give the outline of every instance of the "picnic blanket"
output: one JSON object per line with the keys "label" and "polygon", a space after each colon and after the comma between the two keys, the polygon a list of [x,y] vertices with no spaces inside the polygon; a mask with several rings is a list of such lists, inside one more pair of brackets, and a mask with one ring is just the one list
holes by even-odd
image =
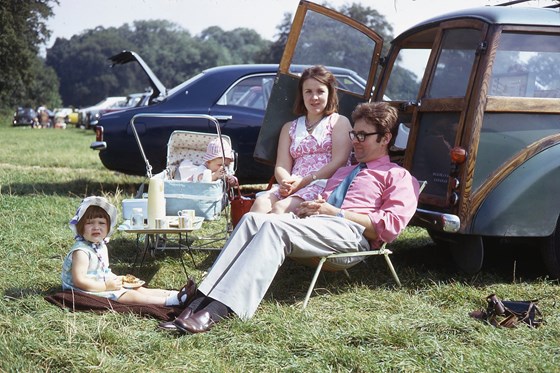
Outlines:
{"label": "picnic blanket", "polygon": [[108,300],[110,299],[76,291],[68,290],[66,291],[61,291],[51,295],[45,296],[44,299],[51,303],[64,309],[67,309],[73,312],[78,311],[87,311],[101,313],[111,311],[119,313],[133,313],[138,315],[151,317],[165,321],[170,321],[175,319],[183,310],[183,308],[152,305],[135,304]]}

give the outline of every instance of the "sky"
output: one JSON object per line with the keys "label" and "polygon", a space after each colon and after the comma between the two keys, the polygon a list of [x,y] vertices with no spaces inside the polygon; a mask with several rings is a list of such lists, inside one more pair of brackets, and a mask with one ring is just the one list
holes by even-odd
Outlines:
{"label": "sky", "polygon": [[[295,13],[300,0],[59,0],[59,5],[53,7],[54,16],[49,19],[48,26],[52,33],[46,47],[50,48],[58,37],[69,39],[73,36],[98,26],[105,27],[119,27],[126,23],[130,24],[136,20],[164,19],[178,24],[190,32],[193,36],[210,26],[220,26],[225,32],[240,27],[244,27],[255,30],[265,39],[274,40],[276,36],[276,27],[282,22],[285,13]],[[395,36],[423,20],[450,11],[479,6],[502,4],[508,0],[329,0],[330,7],[336,9],[345,4],[358,3],[376,10],[383,15],[393,26]],[[555,0],[534,0],[527,5],[541,7],[555,3]],[[323,0],[315,1],[322,4]],[[528,6],[525,4],[516,6]]]}

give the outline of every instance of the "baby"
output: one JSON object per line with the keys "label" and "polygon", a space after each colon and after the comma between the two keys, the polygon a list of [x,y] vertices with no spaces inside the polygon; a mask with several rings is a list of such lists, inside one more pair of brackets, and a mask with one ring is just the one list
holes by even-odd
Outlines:
{"label": "baby", "polygon": [[232,149],[230,145],[227,141],[223,141],[224,150],[222,153],[222,148],[220,138],[216,138],[208,143],[207,150],[203,157],[204,163],[199,166],[194,165],[190,160],[183,160],[179,166],[175,179],[184,181],[205,182],[209,182],[218,180],[228,173],[230,165],[234,157]]}

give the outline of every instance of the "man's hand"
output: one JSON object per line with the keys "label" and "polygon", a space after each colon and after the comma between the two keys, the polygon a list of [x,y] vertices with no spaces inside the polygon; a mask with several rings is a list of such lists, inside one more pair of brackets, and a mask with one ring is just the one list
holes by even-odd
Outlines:
{"label": "man's hand", "polygon": [[297,215],[300,217],[305,217],[313,215],[323,214],[328,215],[336,215],[337,208],[327,203],[319,194],[318,198],[313,201],[306,201],[302,202],[297,210]]}

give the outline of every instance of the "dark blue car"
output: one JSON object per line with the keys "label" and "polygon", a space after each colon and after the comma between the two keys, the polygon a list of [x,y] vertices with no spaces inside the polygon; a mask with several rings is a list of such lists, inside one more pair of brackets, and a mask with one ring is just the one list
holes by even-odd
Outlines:
{"label": "dark blue car", "polygon": [[[96,141],[91,144],[92,149],[100,150],[99,157],[106,168],[132,175],[146,175],[146,166],[129,123],[133,116],[140,113],[185,114],[206,114],[217,118],[221,126],[221,132],[231,138],[233,148],[238,154],[236,175],[241,183],[263,183],[268,181],[273,173],[273,166],[255,161],[253,154],[278,67],[276,64],[261,64],[222,66],[208,69],[168,91],[140,57],[133,52],[125,51],[110,58],[114,64],[137,62],[141,65],[148,76],[153,90],[150,105],[102,115],[96,130]],[[158,173],[166,167],[167,142],[173,130],[183,130],[216,133],[215,125],[207,120],[199,119],[186,119],[155,117],[145,117],[135,120],[135,126],[153,173]],[[365,87],[365,83],[354,71],[343,69],[333,70],[341,86],[350,91]]]}

